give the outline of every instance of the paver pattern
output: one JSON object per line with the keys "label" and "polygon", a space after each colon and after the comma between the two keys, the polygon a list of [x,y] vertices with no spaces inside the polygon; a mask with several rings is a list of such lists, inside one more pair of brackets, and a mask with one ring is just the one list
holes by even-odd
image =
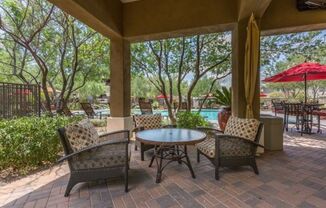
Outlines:
{"label": "paver pattern", "polygon": [[[89,183],[81,183],[75,187],[68,198],[63,196],[69,176],[67,166],[63,165],[57,168],[55,176],[44,174],[35,179],[40,184],[47,184],[37,189],[35,182],[19,189],[19,182],[17,187],[7,186],[0,187],[0,207],[2,198],[7,203],[4,207],[100,207],[124,207],[128,208],[137,207],[153,208],[158,207],[187,207],[191,208],[202,207],[320,207],[326,207],[326,132],[324,128],[324,135],[301,136],[296,132],[285,134],[284,151],[267,152],[257,160],[260,173],[257,177],[249,166],[233,169],[224,168],[220,173],[220,181],[215,181],[214,176],[214,169],[208,160],[203,157],[200,163],[195,162],[195,149],[190,148],[191,161],[197,178],[192,179],[188,170],[184,165],[173,164],[165,170],[160,184],[155,183],[156,166],[148,168],[150,153],[146,157],[146,161],[141,162],[139,151],[132,151],[132,157],[130,175],[130,189],[129,193],[124,192],[122,177],[117,177],[104,181]],[[18,199],[12,200],[16,194],[22,194]],[[26,195],[18,192],[23,192],[29,191]]]}

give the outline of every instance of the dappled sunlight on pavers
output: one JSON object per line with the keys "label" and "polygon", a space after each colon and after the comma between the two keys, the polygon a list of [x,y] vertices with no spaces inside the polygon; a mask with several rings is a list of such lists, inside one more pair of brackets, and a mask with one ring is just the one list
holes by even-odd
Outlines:
{"label": "dappled sunlight on pavers", "polygon": [[[119,207],[231,207],[326,207],[326,129],[323,134],[305,135],[301,137],[299,133],[289,131],[284,137],[284,151],[267,152],[257,160],[260,175],[256,176],[250,167],[242,167],[233,169],[225,168],[221,170],[219,182],[214,179],[214,167],[203,156],[200,164],[196,162],[194,148],[190,149],[192,163],[197,179],[192,179],[188,170],[184,165],[173,164],[164,171],[161,184],[155,184],[156,166],[148,167],[150,153],[148,153],[145,161],[141,163],[139,151],[133,151],[131,164],[129,193],[124,192],[122,177],[114,178],[104,181],[89,183],[81,183],[75,186],[71,192],[70,197],[66,198],[63,195],[68,180],[67,165],[56,167],[60,174],[38,176],[30,179],[32,183],[27,183],[28,179],[24,182],[16,182],[3,186],[0,191],[2,199],[6,199],[7,207]],[[36,187],[36,180],[38,185],[43,184],[43,187]],[[13,183],[21,183],[21,185],[14,186]]]}

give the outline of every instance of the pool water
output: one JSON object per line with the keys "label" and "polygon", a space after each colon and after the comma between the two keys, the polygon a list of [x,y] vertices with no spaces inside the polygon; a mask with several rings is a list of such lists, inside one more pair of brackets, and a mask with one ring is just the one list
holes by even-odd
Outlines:
{"label": "pool water", "polygon": [[[218,121],[217,120],[218,112],[221,110],[219,109],[202,109],[200,113],[200,115],[204,117],[207,121],[214,122]],[[109,109],[98,109],[94,111],[97,112],[95,113],[101,112],[103,116],[107,115],[111,114],[110,113]],[[166,110],[154,110],[153,113],[160,113],[162,116],[167,117],[168,115],[168,111]],[[140,110],[138,109],[132,109],[132,114],[140,114]],[[81,115],[85,114],[84,113],[84,111],[74,111],[74,113]],[[198,109],[192,109],[192,112],[198,112]]]}
{"label": "pool water", "polygon": [[[200,115],[204,117],[205,119],[209,121],[214,121],[214,123],[217,119],[218,113],[220,110],[221,109],[202,109],[200,113]],[[159,113],[163,116],[168,116],[168,111],[166,110],[154,110],[153,113]],[[132,113],[136,114],[140,114],[140,110],[136,109],[138,110],[132,110]],[[198,109],[192,109],[192,112],[198,112]]]}

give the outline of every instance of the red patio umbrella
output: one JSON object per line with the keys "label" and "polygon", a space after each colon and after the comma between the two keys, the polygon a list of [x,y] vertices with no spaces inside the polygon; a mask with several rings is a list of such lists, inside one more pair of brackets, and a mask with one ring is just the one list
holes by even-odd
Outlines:
{"label": "red patio umbrella", "polygon": [[167,97],[162,94],[159,95],[155,97],[158,99],[163,99]]}
{"label": "red patio umbrella", "polygon": [[305,103],[307,100],[307,81],[318,80],[326,80],[326,65],[322,65],[318,63],[312,63],[306,62],[301,64],[300,64],[293,67],[273,76],[265,79],[262,81],[267,82],[299,82],[304,81],[305,83]]}
{"label": "red patio umbrella", "polygon": [[267,94],[266,94],[262,92],[260,93],[260,97],[267,97]]}

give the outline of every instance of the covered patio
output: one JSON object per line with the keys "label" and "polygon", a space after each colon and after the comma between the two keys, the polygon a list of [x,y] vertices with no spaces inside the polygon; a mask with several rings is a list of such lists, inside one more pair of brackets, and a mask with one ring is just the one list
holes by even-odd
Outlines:
{"label": "covered patio", "polygon": [[[189,146],[189,156],[196,174],[196,179],[191,178],[188,169],[174,162],[163,174],[161,183],[155,183],[156,164],[150,169],[148,165],[152,152],[146,152],[145,161],[141,161],[139,151],[135,151],[133,141],[131,145],[131,154],[129,178],[129,193],[124,193],[123,184],[120,176],[93,183],[80,183],[74,187],[68,197],[63,197],[69,178],[69,169],[67,163],[62,164],[2,187],[3,193],[0,192],[0,206],[9,207],[156,207],[326,207],[326,201],[326,125],[324,121],[321,126],[323,134],[306,135],[302,136],[290,131],[284,133],[284,151],[267,151],[257,158],[260,174],[256,175],[248,166],[235,169],[222,168],[220,181],[214,179],[214,166],[203,156],[201,163],[196,163],[196,152],[193,146]],[[242,118],[246,116],[247,104],[245,93],[245,62],[247,27],[250,16],[254,14],[260,29],[260,35],[281,34],[326,29],[326,19],[325,10],[298,11],[295,0],[170,0],[49,0],[49,1],[110,39],[110,92],[110,116],[107,123],[107,131],[132,130],[133,124],[131,113],[131,57],[131,43],[192,35],[231,31],[232,37],[232,111],[233,116]],[[260,119],[260,77],[258,72],[252,106],[254,117]],[[259,46],[256,53],[260,53]]]}
{"label": "covered patio", "polygon": [[[1,193],[0,206],[9,207],[128,207],[146,207],[150,208],[157,207],[325,207],[326,199],[326,151],[326,140],[318,135],[301,137],[296,133],[284,134],[284,151],[267,152],[257,160],[261,172],[257,177],[248,166],[234,170],[225,168],[221,170],[221,178],[218,182],[214,178],[214,168],[207,159],[202,159],[201,163],[195,162],[195,151],[191,149],[191,159],[197,178],[192,179],[187,169],[182,165],[175,164],[167,169],[160,184],[155,184],[155,176],[156,166],[148,167],[150,155],[146,154],[146,161],[141,162],[139,152],[132,151],[129,192],[125,193],[122,187],[122,176],[95,183],[81,183],[75,186],[68,198],[63,196],[68,180],[69,170],[66,163],[5,186],[6,193]],[[326,131],[325,123],[322,130]]]}

